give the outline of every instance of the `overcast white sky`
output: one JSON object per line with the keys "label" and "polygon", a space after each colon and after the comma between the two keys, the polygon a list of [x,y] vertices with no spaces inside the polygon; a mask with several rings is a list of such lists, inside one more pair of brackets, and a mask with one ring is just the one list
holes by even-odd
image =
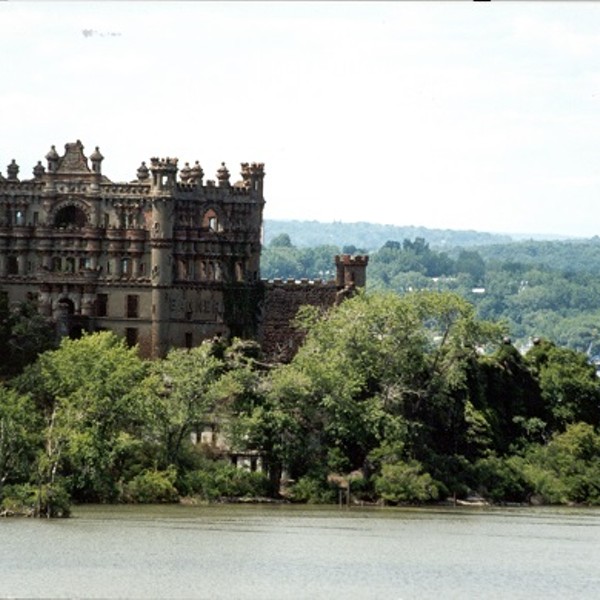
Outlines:
{"label": "overcast white sky", "polygon": [[6,176],[6,165],[15,157],[25,179],[54,143],[61,154],[65,143],[81,138],[88,156],[97,145],[105,157],[103,172],[114,181],[132,180],[141,161],[156,156],[200,161],[209,179],[224,160],[237,179],[240,161],[266,162],[266,218],[379,223],[514,233],[537,233],[590,236],[600,233],[600,2],[497,2],[486,3],[456,2],[243,2],[0,2],[0,171]]}

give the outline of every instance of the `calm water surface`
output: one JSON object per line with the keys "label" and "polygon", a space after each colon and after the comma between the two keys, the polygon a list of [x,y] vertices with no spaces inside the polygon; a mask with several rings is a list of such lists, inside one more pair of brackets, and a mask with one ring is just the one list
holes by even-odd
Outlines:
{"label": "calm water surface", "polygon": [[155,507],[77,507],[71,520],[0,519],[0,598],[120,598],[343,599],[502,598],[600,598],[600,511],[584,509],[470,509],[375,509],[232,505],[201,507],[179,506]]}

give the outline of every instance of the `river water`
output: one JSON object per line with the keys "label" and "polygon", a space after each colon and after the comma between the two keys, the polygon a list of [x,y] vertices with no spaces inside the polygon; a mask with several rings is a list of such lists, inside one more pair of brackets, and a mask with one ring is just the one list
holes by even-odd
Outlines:
{"label": "river water", "polygon": [[73,518],[62,520],[0,519],[0,598],[79,598],[342,599],[507,598],[600,598],[600,510],[541,508],[490,509],[464,508],[426,508],[422,509],[305,507],[270,505],[221,505],[217,506],[76,507]]}

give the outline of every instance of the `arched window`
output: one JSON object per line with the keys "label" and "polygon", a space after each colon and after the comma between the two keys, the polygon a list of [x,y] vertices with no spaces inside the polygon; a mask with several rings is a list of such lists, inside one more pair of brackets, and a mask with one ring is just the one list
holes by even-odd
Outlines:
{"label": "arched window", "polygon": [[87,223],[87,218],[85,212],[80,208],[72,205],[68,205],[58,210],[55,216],[54,221],[55,227],[75,227],[79,228],[84,227]]}
{"label": "arched window", "polygon": [[209,209],[204,215],[202,225],[203,228],[214,232],[219,231],[220,227],[219,226],[218,217],[216,213],[213,209]]}

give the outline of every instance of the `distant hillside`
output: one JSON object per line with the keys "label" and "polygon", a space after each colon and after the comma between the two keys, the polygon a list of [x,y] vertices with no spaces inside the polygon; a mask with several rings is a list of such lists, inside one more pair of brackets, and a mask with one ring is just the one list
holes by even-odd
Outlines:
{"label": "distant hillside", "polygon": [[527,265],[537,265],[563,272],[582,272],[600,275],[600,238],[596,236],[589,239],[542,241],[529,240],[525,241],[518,241],[508,244],[489,244],[474,248],[485,261],[496,261],[500,263],[509,263]]}
{"label": "distant hillside", "polygon": [[424,238],[432,248],[447,249],[459,246],[468,246],[511,243],[514,239],[508,235],[495,234],[473,231],[430,229],[424,227],[384,225],[363,222],[353,223],[334,222],[324,223],[315,221],[281,220],[272,220],[266,219],[264,223],[265,229],[265,244],[268,245],[273,238],[283,233],[287,233],[295,247],[314,247],[322,245],[334,245],[341,248],[352,245],[369,252],[379,249],[388,241],[402,241],[406,239]]}

